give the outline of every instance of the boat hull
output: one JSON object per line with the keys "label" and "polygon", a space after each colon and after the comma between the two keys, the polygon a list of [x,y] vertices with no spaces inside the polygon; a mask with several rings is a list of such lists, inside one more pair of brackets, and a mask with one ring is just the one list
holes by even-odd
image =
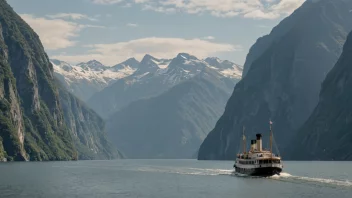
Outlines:
{"label": "boat hull", "polygon": [[237,173],[252,176],[271,177],[269,176],[278,175],[282,172],[282,168],[278,167],[271,167],[253,168],[239,168],[235,167],[236,174]]}

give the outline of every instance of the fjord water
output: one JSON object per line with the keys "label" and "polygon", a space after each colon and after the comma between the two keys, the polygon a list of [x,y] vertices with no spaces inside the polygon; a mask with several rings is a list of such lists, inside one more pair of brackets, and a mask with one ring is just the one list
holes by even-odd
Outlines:
{"label": "fjord water", "polygon": [[50,197],[54,198],[69,197],[103,197],[130,197],[163,198],[168,197],[173,198],[188,197],[193,198],[202,197],[206,198],[235,197],[262,197],[279,198],[288,197],[292,198],[312,197],[316,198],[345,197],[352,197],[352,162],[285,162],[284,167],[285,171],[282,175],[269,178],[263,178],[236,176],[232,169],[233,162],[225,161],[167,160],[120,160],[116,161],[92,161],[60,162],[6,163],[0,164],[0,197]]}

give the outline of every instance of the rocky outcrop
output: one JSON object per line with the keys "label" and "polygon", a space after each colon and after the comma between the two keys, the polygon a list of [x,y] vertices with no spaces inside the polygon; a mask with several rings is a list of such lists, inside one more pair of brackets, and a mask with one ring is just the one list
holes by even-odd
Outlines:
{"label": "rocky outcrop", "polygon": [[274,121],[275,138],[281,151],[285,152],[286,147],[297,130],[308,118],[318,103],[320,87],[326,75],[332,68],[340,55],[348,33],[352,28],[351,14],[352,2],[341,0],[324,0],[316,1],[311,0],[305,2],[295,13],[277,26],[270,35],[263,39],[253,46],[247,59],[246,68],[247,74],[236,86],[223,115],[200,147],[198,159],[233,159],[238,151],[240,135],[243,126],[246,126],[247,136],[253,136],[257,132],[265,133],[268,128],[269,118]]}
{"label": "rocky outcrop", "polygon": [[290,159],[295,160],[340,160],[352,160],[352,102],[352,91],[350,88],[352,85],[352,34],[351,32],[345,44],[343,52],[339,60],[335,66],[330,72],[322,85],[322,89],[320,93],[320,99],[319,103],[312,114],[299,131],[297,135],[290,144]]}

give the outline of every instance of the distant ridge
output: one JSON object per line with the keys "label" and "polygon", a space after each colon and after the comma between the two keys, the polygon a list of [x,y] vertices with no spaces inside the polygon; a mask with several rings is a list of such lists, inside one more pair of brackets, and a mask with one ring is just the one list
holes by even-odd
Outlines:
{"label": "distant ridge", "polygon": [[227,65],[219,68],[210,64],[203,60],[199,59],[194,56],[184,53],[180,53],[173,60],[165,59],[160,59],[153,57],[150,55],[146,55],[141,62],[137,70],[131,75],[120,79],[113,83],[91,97],[88,101],[88,105],[91,107],[103,117],[107,118],[117,111],[131,102],[144,98],[146,98],[158,95],[162,93],[181,82],[190,79],[198,74],[206,68],[218,73],[221,78],[226,78],[236,80],[240,80],[242,73],[242,67],[234,63],[227,61],[223,61],[218,64],[225,64]]}

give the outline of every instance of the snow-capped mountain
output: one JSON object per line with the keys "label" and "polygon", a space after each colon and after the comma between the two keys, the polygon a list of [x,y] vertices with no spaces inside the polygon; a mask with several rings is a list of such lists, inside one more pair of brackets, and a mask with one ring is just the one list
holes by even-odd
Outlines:
{"label": "snow-capped mountain", "polygon": [[229,61],[223,61],[217,58],[214,58],[217,61],[215,62],[208,61],[213,58],[208,58],[204,60],[201,60],[196,57],[189,54],[184,53],[180,53],[177,57],[172,60],[167,68],[161,69],[156,73],[164,76],[164,83],[168,83],[174,85],[184,80],[190,79],[198,74],[206,68],[213,70],[218,73],[220,77],[225,77],[231,79],[237,79],[235,80],[241,79],[242,67],[236,64]]}
{"label": "snow-capped mountain", "polygon": [[117,80],[133,74],[138,66],[139,62],[134,59],[130,59],[113,67],[108,67],[95,60],[90,61],[86,63],[81,63],[77,65],[72,65],[66,62],[58,60],[51,60],[53,65],[56,77],[67,87],[70,92],[71,92],[79,98],[84,101],[88,100],[92,95],[100,91]]}
{"label": "snow-capped mountain", "polygon": [[158,59],[148,55],[144,57],[135,73],[127,77],[117,81],[100,92],[95,94],[92,98],[88,100],[88,104],[103,117],[106,118],[121,108],[138,99],[152,97],[160,94],[183,81],[193,78],[203,72],[207,73],[211,72],[216,74],[218,78],[224,81],[229,85],[230,89],[241,79],[242,68],[236,64],[226,61],[218,60],[216,65],[208,61],[199,59],[189,54],[181,53],[171,60],[165,59]]}
{"label": "snow-capped mountain", "polygon": [[142,74],[146,72],[152,73],[155,72],[160,69],[164,69],[164,68],[168,67],[168,66],[171,61],[170,59],[158,59],[148,54],[146,55],[145,55],[141,62],[139,67],[136,72],[136,74]]}
{"label": "snow-capped mountain", "polygon": [[[150,72],[135,74],[122,80],[107,88],[98,94],[97,101],[101,100],[100,104],[104,111],[108,111],[107,107],[115,107],[117,111],[110,115],[104,115],[107,119],[107,132],[110,139],[124,153],[127,158],[167,158],[182,159],[191,158],[207,135],[210,130],[214,128],[216,122],[224,111],[225,105],[231,94],[236,83],[240,78],[241,67],[233,63],[215,58],[210,58],[205,60],[201,60],[192,55],[181,53],[171,61],[167,68],[160,68],[155,72]],[[120,109],[116,108],[120,105]]]}
{"label": "snow-capped mountain", "polygon": [[242,77],[243,67],[227,60],[221,60],[218,58],[214,57],[210,57],[203,60],[211,66],[215,68],[212,69],[218,70],[221,74],[230,78],[240,78]]}
{"label": "snow-capped mountain", "polygon": [[107,69],[108,68],[101,63],[95,60],[92,60],[86,63],[83,62],[78,64],[77,66],[82,68],[87,71],[99,71],[97,72],[103,71]]}
{"label": "snow-capped mountain", "polygon": [[131,58],[127,60],[114,66],[110,68],[110,70],[115,71],[119,71],[125,69],[138,69],[140,62],[138,61],[134,58]]}

